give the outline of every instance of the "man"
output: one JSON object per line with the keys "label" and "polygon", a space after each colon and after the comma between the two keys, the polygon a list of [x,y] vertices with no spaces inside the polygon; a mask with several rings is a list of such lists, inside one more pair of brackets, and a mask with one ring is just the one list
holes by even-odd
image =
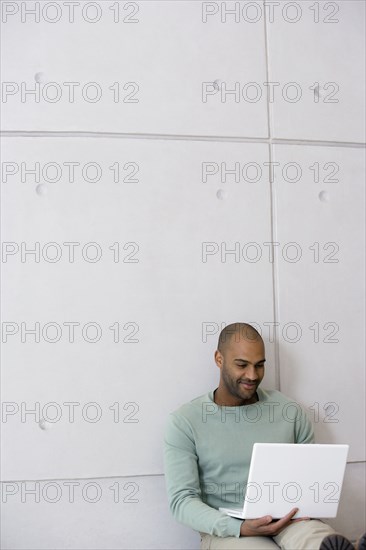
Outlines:
{"label": "man", "polygon": [[353,550],[353,545],[321,520],[306,518],[292,519],[298,510],[294,508],[283,518],[274,522],[270,516],[245,521],[231,517],[218,510],[219,507],[239,507],[243,503],[253,444],[257,442],[301,443],[314,443],[314,435],[312,424],[302,408],[278,391],[263,390],[259,386],[264,376],[265,350],[263,340],[255,328],[246,323],[235,323],[225,327],[219,337],[218,348],[215,353],[215,361],[220,371],[220,380],[218,388],[192,400],[169,415],[166,427],[164,443],[164,461],[166,485],[171,512],[178,521],[201,533],[201,550],[208,549],[238,550],[251,549],[319,550]]}

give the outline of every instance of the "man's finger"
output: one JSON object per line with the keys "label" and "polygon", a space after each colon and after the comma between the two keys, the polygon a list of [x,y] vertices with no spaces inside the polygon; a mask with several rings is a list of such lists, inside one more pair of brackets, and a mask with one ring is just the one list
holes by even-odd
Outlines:
{"label": "man's finger", "polygon": [[299,508],[293,508],[288,514],[282,518],[272,523],[271,527],[275,528],[276,529],[284,527],[292,521],[297,521],[295,520],[291,520],[292,517],[297,513],[298,509]]}
{"label": "man's finger", "polygon": [[299,509],[298,508],[294,508],[285,516],[279,520],[278,521],[283,523],[288,521],[297,513]]}
{"label": "man's finger", "polygon": [[253,520],[252,526],[256,528],[258,527],[265,526],[269,525],[272,521],[273,518],[270,516],[266,516]]}
{"label": "man's finger", "polygon": [[253,520],[248,520],[252,522],[250,526],[253,529],[259,530],[264,535],[269,534],[267,535],[274,534],[279,529],[281,529],[291,522],[291,518],[298,512],[298,508],[293,508],[287,515],[282,518],[278,520],[272,521],[273,518],[270,516],[264,516],[260,518]]}

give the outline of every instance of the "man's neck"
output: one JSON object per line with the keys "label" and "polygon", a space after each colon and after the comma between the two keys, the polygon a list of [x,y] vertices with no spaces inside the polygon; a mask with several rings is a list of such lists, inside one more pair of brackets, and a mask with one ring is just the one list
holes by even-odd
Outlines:
{"label": "man's neck", "polygon": [[247,400],[242,400],[241,402],[233,403],[234,402],[229,403],[227,402],[228,400],[223,397],[222,399],[219,392],[220,388],[216,388],[213,393],[214,402],[218,405],[221,406],[240,406],[252,404],[256,403],[259,399],[257,392],[249,399]]}

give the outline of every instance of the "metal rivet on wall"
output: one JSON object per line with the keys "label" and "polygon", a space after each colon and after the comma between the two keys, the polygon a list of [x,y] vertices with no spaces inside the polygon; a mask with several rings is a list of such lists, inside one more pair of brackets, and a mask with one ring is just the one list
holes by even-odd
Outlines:
{"label": "metal rivet on wall", "polygon": [[217,198],[221,200],[223,200],[227,198],[228,194],[227,190],[219,189],[216,194]]}
{"label": "metal rivet on wall", "polygon": [[327,191],[321,191],[318,196],[320,201],[324,202],[328,202],[329,200],[329,195]]}

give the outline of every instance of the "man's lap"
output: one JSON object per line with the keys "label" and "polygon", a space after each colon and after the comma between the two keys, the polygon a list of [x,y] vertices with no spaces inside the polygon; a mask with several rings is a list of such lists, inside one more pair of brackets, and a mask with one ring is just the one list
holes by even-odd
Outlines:
{"label": "man's lap", "polygon": [[274,550],[279,548],[275,542],[269,537],[217,537],[204,533],[200,533],[201,537],[201,544],[200,549],[203,550]]}
{"label": "man's lap", "polygon": [[201,550],[274,550],[280,548],[284,550],[318,550],[324,537],[335,532],[329,525],[320,520],[312,519],[293,523],[288,526],[278,535],[272,538],[270,537],[218,537],[204,533],[200,533],[201,537]]}

